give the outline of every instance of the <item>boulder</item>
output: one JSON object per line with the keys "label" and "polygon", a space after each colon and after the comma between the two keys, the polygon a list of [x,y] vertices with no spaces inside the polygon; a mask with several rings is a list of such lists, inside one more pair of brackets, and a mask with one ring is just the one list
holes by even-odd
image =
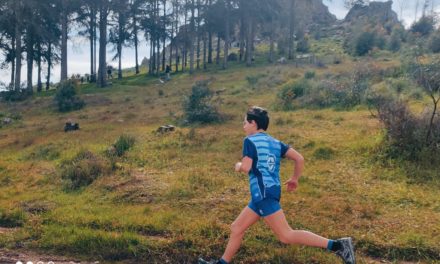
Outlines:
{"label": "boulder", "polygon": [[64,131],[66,132],[78,130],[80,129],[78,123],[70,122],[66,122],[64,127]]}
{"label": "boulder", "polygon": [[175,127],[172,125],[163,125],[165,126],[161,126],[155,131],[158,133],[162,134],[175,131]]}
{"label": "boulder", "polygon": [[2,123],[3,125],[7,125],[11,123],[12,123],[12,119],[8,117],[6,117],[2,119]]}
{"label": "boulder", "polygon": [[386,23],[399,24],[398,16],[392,9],[393,1],[388,1],[386,2],[370,2],[369,5],[360,5],[358,4],[353,6],[345,17],[344,22],[352,22],[360,20],[367,19],[370,21],[373,20],[383,25]]}

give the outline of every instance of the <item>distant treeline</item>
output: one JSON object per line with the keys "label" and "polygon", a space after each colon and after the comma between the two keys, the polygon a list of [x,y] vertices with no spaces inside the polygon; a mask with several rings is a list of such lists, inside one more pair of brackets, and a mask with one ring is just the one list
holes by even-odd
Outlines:
{"label": "distant treeline", "polygon": [[[208,64],[216,63],[227,69],[231,44],[240,50],[231,58],[243,62],[249,66],[253,63],[254,43],[258,36],[265,39],[269,45],[268,60],[272,62],[274,57],[274,42],[284,43],[284,52],[289,59],[293,58],[293,46],[295,34],[304,30],[304,23],[297,22],[304,14],[298,15],[297,1],[293,0],[44,0],[0,0],[0,49],[5,56],[0,66],[11,70],[9,90],[33,92],[32,71],[35,62],[38,73],[37,91],[43,91],[42,70],[44,66],[46,75],[46,89],[49,89],[51,71],[54,65],[60,63],[62,81],[67,79],[67,65],[68,57],[67,50],[68,32],[73,32],[90,40],[90,79],[100,87],[106,86],[106,45],[113,45],[114,57],[109,59],[119,60],[118,77],[122,78],[121,59],[124,47],[134,47],[136,56],[136,73],[139,73],[138,50],[139,36],[143,36],[150,48],[149,53],[141,55],[150,58],[148,62],[149,74],[154,75],[165,70],[167,64],[171,66],[173,71],[188,71],[192,73],[197,69],[206,68]],[[21,84],[22,59],[27,61],[27,84]]]}

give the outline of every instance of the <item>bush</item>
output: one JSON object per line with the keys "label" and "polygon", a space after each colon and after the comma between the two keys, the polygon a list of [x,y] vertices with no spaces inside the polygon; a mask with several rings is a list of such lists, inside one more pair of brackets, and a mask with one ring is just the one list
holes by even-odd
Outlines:
{"label": "bush", "polygon": [[365,31],[367,32],[362,32],[354,41],[354,54],[358,56],[362,56],[366,54],[371,50],[373,49],[375,42],[375,34],[372,32]]}
{"label": "bush", "polygon": [[422,16],[419,21],[413,23],[410,30],[411,30],[411,32],[419,34],[422,36],[427,36],[431,34],[434,30],[435,21],[433,17],[427,16]]}
{"label": "bush", "polygon": [[396,30],[393,30],[393,31],[390,38],[388,45],[388,49],[391,51],[396,52],[400,50],[402,41],[400,33]]}
{"label": "bush", "polygon": [[315,72],[313,71],[308,71],[304,74],[304,78],[307,79],[311,79],[315,78]]}
{"label": "bush", "polygon": [[237,53],[230,53],[228,56],[228,61],[238,61],[238,57]]}
{"label": "bush", "polygon": [[0,227],[12,228],[15,227],[21,227],[24,225],[26,218],[25,214],[22,210],[18,210],[18,209],[6,211],[6,210],[0,208]]}
{"label": "bush", "polygon": [[83,100],[76,96],[76,90],[77,86],[75,82],[71,80],[69,80],[60,83],[57,88],[57,91],[55,97],[55,102],[56,100],[58,106],[58,110],[61,112],[66,112],[74,110],[78,110],[84,107],[85,104]]}
{"label": "bush", "polygon": [[332,159],[333,156],[335,152],[331,148],[325,147],[321,147],[317,149],[316,149],[313,154],[313,157],[320,160],[328,160]]}
{"label": "bush", "polygon": [[310,51],[310,45],[307,37],[302,38],[299,42],[298,40],[297,47],[298,48],[296,48],[298,52],[307,53]]}
{"label": "bush", "polygon": [[293,109],[293,100],[304,95],[306,90],[311,88],[310,87],[310,83],[305,79],[303,79],[299,81],[292,84],[288,84],[282,87],[282,88],[278,95],[278,99],[280,100],[281,106],[283,110],[289,110]]}
{"label": "bush", "polygon": [[221,116],[217,109],[214,105],[213,98],[214,94],[208,87],[208,81],[198,81],[192,88],[191,94],[185,98],[183,103],[184,117],[188,123],[209,123],[218,122],[222,120]]}
{"label": "bush", "polygon": [[135,142],[135,138],[133,136],[127,135],[121,135],[118,139],[113,146],[115,150],[115,154],[120,157],[121,156],[127,151],[134,146]]}
{"label": "bush", "polygon": [[54,144],[50,143],[49,144],[36,147],[36,148],[26,157],[30,159],[43,160],[55,160],[55,159],[59,158],[60,154],[59,150],[57,148]]}
{"label": "bush", "polygon": [[77,189],[81,187],[90,185],[93,181],[103,174],[109,171],[110,168],[108,162],[89,151],[85,150],[78,153],[74,159],[64,162],[61,166],[62,170],[61,175],[62,179],[68,180],[66,187],[69,189]]}
{"label": "bush", "polygon": [[256,88],[256,86],[258,82],[261,78],[266,77],[266,74],[258,74],[256,75],[250,75],[246,76],[246,79],[248,83],[251,87],[252,88]]}
{"label": "bush", "polygon": [[30,93],[24,88],[23,88],[19,91],[11,90],[9,91],[1,92],[1,96],[3,97],[5,101],[9,101],[14,102],[23,101],[27,99],[30,95]]}
{"label": "bush", "polygon": [[432,35],[429,41],[429,48],[432,52],[437,53],[439,53],[440,51],[440,30],[438,30]]}
{"label": "bush", "polygon": [[404,101],[387,99],[378,101],[377,106],[379,114],[378,118],[384,125],[386,133],[385,141],[383,145],[383,149],[389,158],[416,161],[420,164],[427,164],[437,166],[440,164],[440,158],[438,154],[440,150],[440,120],[438,117],[434,124],[433,134],[431,134],[430,142],[427,144],[426,140],[427,130],[427,123],[429,125],[430,113],[425,113],[418,117],[413,115]]}

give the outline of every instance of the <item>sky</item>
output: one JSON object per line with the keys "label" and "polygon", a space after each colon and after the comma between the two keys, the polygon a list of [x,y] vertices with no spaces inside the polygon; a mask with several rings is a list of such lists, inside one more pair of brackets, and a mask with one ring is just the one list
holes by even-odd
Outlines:
{"label": "sky", "polygon": [[[89,43],[86,38],[73,36],[72,37],[72,32],[69,36],[68,47],[68,76],[75,74],[82,74],[89,73],[90,71]],[[415,8],[416,0],[395,0],[393,3],[393,9],[403,21],[405,26],[408,27],[414,21],[415,15]],[[329,11],[339,19],[343,19],[348,11],[344,6],[343,0],[323,0],[324,4],[329,7]],[[122,67],[124,68],[135,67],[135,59],[134,48],[123,48]],[[145,41],[142,41],[139,45],[139,64],[144,57],[148,57],[148,49]],[[6,69],[0,69],[0,82],[6,83],[10,83],[10,70]],[[60,78],[60,65],[58,64],[53,68],[51,79],[54,82],[58,82]],[[112,58],[115,52],[111,52],[112,47],[108,47],[107,52],[107,57],[110,64],[117,68],[117,61],[110,62],[110,58]],[[26,62],[23,60],[22,71],[22,82],[26,82]],[[33,81],[36,82],[36,70],[35,68],[34,73]],[[45,68],[42,75],[45,76],[47,72]],[[437,3],[437,11],[440,11],[440,7]],[[379,0],[378,1],[384,2],[387,0]],[[398,5],[402,2],[402,6]]]}

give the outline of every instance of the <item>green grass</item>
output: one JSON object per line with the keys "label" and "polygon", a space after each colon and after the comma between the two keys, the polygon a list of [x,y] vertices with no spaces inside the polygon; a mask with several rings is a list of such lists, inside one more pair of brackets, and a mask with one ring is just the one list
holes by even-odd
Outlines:
{"label": "green grass", "polygon": [[[247,175],[233,172],[233,164],[241,158],[243,115],[250,105],[268,106],[271,119],[269,133],[294,147],[305,157],[306,166],[297,191],[292,193],[283,192],[281,204],[292,228],[309,230],[330,238],[352,235],[357,243],[359,263],[374,263],[379,258],[395,263],[406,260],[424,263],[436,263],[440,249],[439,224],[440,220],[439,181],[411,181],[413,171],[391,162],[378,162],[375,150],[383,138],[383,129],[364,106],[349,111],[328,109],[302,109],[288,112],[276,111],[276,95],[284,84],[293,82],[313,70],[317,77],[340,74],[354,65],[348,60],[325,69],[296,68],[291,65],[267,65],[263,56],[256,65],[248,68],[233,62],[226,71],[212,65],[207,71],[200,71],[191,76],[187,72],[173,75],[170,82],[162,84],[154,77],[135,75],[112,81],[112,86],[102,89],[90,84],[82,84],[80,95],[86,102],[85,108],[75,112],[59,114],[53,106],[52,91],[13,105],[0,103],[0,112],[7,113],[14,111],[23,117],[18,123],[0,128],[0,207],[4,226],[11,222],[18,228],[4,236],[0,236],[0,247],[15,249],[16,241],[24,242],[25,249],[86,259],[99,259],[107,262],[126,260],[135,262],[170,263],[194,262],[198,256],[219,257],[227,244],[230,225],[249,200]],[[337,259],[326,251],[304,247],[282,245],[261,220],[248,231],[236,259],[236,263],[337,263]],[[122,156],[115,158],[112,172],[96,178],[91,184],[77,190],[66,191],[59,167],[85,149],[103,158],[110,147],[122,135],[129,135],[137,140]],[[205,126],[178,127],[175,132],[162,135],[154,133],[159,126],[171,123],[176,124],[183,114],[182,103],[195,81],[211,78],[210,89],[219,91],[220,111],[229,117],[225,123]],[[64,133],[63,124],[69,117],[80,123],[80,131]],[[286,181],[293,171],[293,163],[282,161],[281,180]],[[259,77],[250,88],[248,76]],[[423,99],[416,102],[416,109],[423,109]],[[395,63],[378,61],[381,66],[387,67]],[[322,42],[321,52],[332,43]],[[439,172],[423,168],[434,176]]]}

